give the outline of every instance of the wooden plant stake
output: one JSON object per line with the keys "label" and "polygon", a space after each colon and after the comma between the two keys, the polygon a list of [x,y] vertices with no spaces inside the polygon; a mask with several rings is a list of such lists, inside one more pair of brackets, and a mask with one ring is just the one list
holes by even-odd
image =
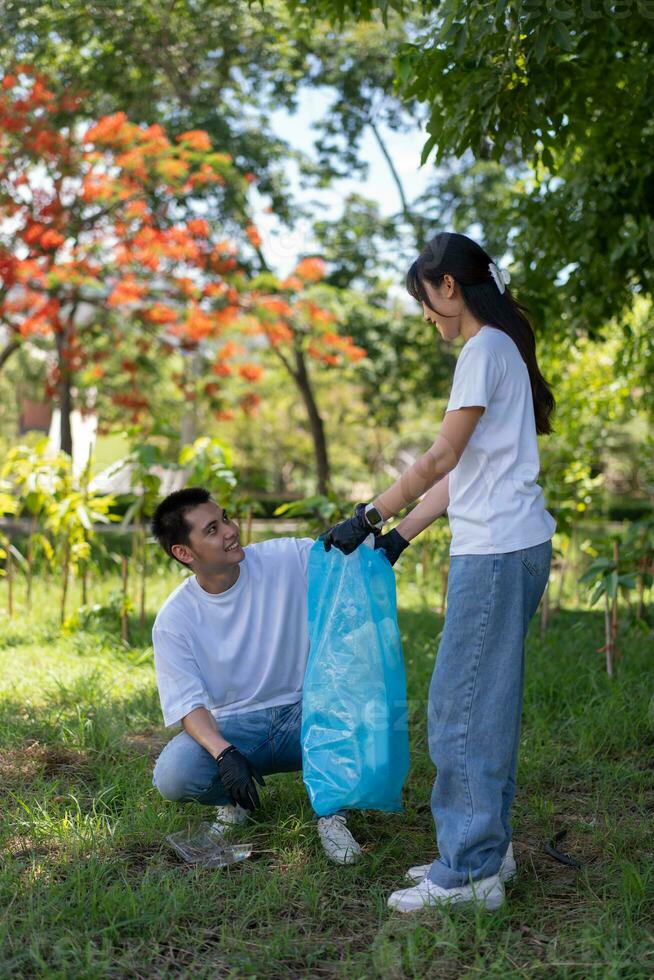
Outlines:
{"label": "wooden plant stake", "polygon": [[141,626],[145,625],[146,589],[147,567],[147,545],[145,528],[141,526],[141,568],[140,597],[140,610],[139,621]]}
{"label": "wooden plant stake", "polygon": [[606,657],[606,662],[607,674],[609,678],[613,678],[614,674],[613,663],[613,641],[611,617],[610,602],[608,592],[605,592],[605,643],[604,650]]}
{"label": "wooden plant stake", "polygon": [[29,613],[31,606],[32,580],[33,574],[33,545],[34,523],[32,521],[32,527],[28,539],[27,553],[26,558],[27,562],[26,577],[26,608]]}
{"label": "wooden plant stake", "polygon": [[69,554],[70,544],[68,538],[67,538],[64,545],[64,549],[62,575],[62,589],[61,600],[60,621],[62,625],[65,621],[66,605],[69,582],[69,566],[70,568]]}
{"label": "wooden plant stake", "polygon": [[422,552],[422,557],[421,561],[422,565],[422,571],[423,585],[427,586],[427,578],[429,566],[429,556],[430,552],[429,550],[430,542],[425,535]]}
{"label": "wooden plant stake", "polygon": [[544,635],[548,627],[549,621],[549,581],[548,581],[541,599],[540,610],[540,633],[541,637]]}
{"label": "wooden plant stake", "polygon": [[6,571],[8,590],[8,614],[10,618],[13,617],[13,556],[11,550],[11,543],[8,539],[6,547],[7,552],[6,565]]}
{"label": "wooden plant stake", "polygon": [[253,510],[252,505],[248,505],[247,516],[246,543],[249,544],[251,543],[252,531],[252,526]]}
{"label": "wooden plant stake", "polygon": [[448,572],[448,567],[446,566],[441,572],[441,597],[440,614],[444,616],[446,612],[447,596]]}
{"label": "wooden plant stake", "polygon": [[636,617],[639,621],[642,619],[644,603],[645,577],[647,559],[645,555],[644,557],[638,560],[638,577],[637,594]]}
{"label": "wooden plant stake", "polygon": [[[620,656],[617,646],[618,622],[618,596],[619,590],[617,586],[615,592],[612,604],[611,629],[612,651],[617,660]],[[618,570],[619,556],[619,544],[617,540],[614,541],[614,559],[616,570]]]}
{"label": "wooden plant stake", "polygon": [[127,614],[128,602],[128,560],[127,556],[122,556],[122,598],[120,618],[121,641],[126,644],[129,642],[128,631],[128,618]]}

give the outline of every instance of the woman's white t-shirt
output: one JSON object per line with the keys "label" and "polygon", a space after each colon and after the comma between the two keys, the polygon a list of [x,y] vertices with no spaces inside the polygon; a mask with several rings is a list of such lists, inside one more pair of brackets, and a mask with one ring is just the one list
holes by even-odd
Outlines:
{"label": "woman's white t-shirt", "polygon": [[204,706],[218,718],[278,705],[294,703],[300,699],[309,647],[307,612],[307,576],[308,554],[315,541],[310,538],[280,538],[245,546],[236,583],[224,593],[213,595],[202,589],[195,576],[189,577],[169,596],[156,617],[153,629],[154,658],[157,682],[165,726],[174,725],[196,707]]}
{"label": "woman's white t-shirt", "polygon": [[448,517],[452,535],[450,555],[505,553],[537,545],[550,539],[556,528],[555,520],[545,507],[543,492],[537,481],[540,468],[532,394],[528,370],[514,341],[500,329],[485,325],[465,343],[457,361],[452,388],[446,412],[472,406],[481,406],[485,409],[457,465],[449,474],[449,494]]}

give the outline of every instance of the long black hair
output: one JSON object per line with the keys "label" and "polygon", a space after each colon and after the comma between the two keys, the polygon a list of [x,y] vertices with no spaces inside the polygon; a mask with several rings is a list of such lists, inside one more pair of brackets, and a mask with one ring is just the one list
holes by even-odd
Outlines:
{"label": "long black hair", "polygon": [[458,283],[467,308],[477,319],[506,333],[515,343],[527,367],[530,380],[537,434],[552,432],[550,417],[555,407],[555,399],[549,386],[540,371],[537,363],[534,332],[526,314],[527,310],[516,301],[507,286],[501,294],[490,270],[491,258],[482,247],[466,236],[458,233],[443,232],[436,235],[425,247],[409,269],[406,278],[406,288],[412,297],[431,308],[424,282],[438,287],[447,273]]}

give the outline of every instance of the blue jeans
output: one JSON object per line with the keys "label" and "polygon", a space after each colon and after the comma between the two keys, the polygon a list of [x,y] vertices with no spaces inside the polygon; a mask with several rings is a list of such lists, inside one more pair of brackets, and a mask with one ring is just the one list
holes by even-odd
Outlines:
{"label": "blue jeans", "polygon": [[[218,723],[223,739],[235,745],[262,775],[302,770],[301,733],[302,702],[265,708],[243,713],[222,719]],[[209,752],[183,730],[166,745],[156,762],[153,775],[153,784],[164,798],[171,801],[194,802],[210,805],[224,805],[232,802],[224,788],[214,759]]]}
{"label": "blue jeans", "polygon": [[515,793],[524,681],[525,636],[547,583],[551,564],[551,540],[532,547],[507,553],[453,556],[450,561],[446,618],[429,692],[428,725],[430,756],[437,769],[431,802],[440,856],[430,865],[429,880],[448,889],[497,874],[512,837],[509,815]]}

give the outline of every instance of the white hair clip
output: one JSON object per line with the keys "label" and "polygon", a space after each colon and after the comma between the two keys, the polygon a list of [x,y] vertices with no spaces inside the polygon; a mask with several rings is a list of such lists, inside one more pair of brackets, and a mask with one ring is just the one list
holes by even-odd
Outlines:
{"label": "white hair clip", "polygon": [[501,295],[505,292],[506,286],[510,281],[510,277],[509,273],[499,269],[499,268],[494,262],[490,262],[488,268],[489,271]]}

